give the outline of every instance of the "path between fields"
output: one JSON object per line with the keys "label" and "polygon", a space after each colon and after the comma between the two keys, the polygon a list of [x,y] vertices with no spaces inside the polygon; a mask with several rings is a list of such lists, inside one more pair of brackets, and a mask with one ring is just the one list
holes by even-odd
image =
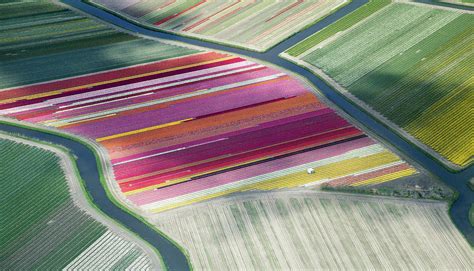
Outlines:
{"label": "path between fields", "polygon": [[75,172],[75,167],[69,154],[59,148],[51,146],[46,143],[44,144],[34,141],[32,141],[0,132],[0,139],[4,139],[42,149],[54,153],[60,160],[61,168],[63,171],[70,189],[70,195],[72,198],[75,205],[88,214],[95,220],[109,228],[113,232],[125,240],[137,245],[149,258],[153,267],[156,269],[161,269],[161,261],[159,257],[151,247],[146,242],[132,234],[129,231],[118,225],[112,220],[99,212],[95,208],[91,206],[89,202],[86,198],[80,185],[80,181]]}
{"label": "path between fields", "polygon": [[337,198],[359,200],[367,202],[372,202],[381,201],[402,204],[424,205],[441,207],[448,211],[448,206],[447,202],[435,200],[423,199],[397,198],[398,197],[359,194],[346,192],[324,191],[315,189],[295,188],[290,188],[288,189],[283,189],[267,191],[255,190],[251,191],[239,192],[208,200],[177,208],[164,211],[153,215],[152,221],[155,221],[165,217],[169,214],[174,214],[177,210],[178,212],[195,209],[201,207],[205,208],[210,204],[217,204],[224,205],[228,203],[243,202],[241,201],[260,199],[263,197],[268,197],[277,196],[282,198],[286,197],[291,198],[297,197],[320,198],[334,197]]}

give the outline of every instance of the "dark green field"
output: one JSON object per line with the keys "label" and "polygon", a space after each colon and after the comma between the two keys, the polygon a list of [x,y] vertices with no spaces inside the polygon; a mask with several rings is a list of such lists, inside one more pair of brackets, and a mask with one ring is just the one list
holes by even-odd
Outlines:
{"label": "dark green field", "polygon": [[94,72],[180,56],[195,52],[195,50],[161,43],[151,40],[141,39],[118,31],[104,24],[99,23],[69,10],[63,9],[50,3],[45,2],[31,3],[26,1],[12,4],[0,4],[3,15],[0,15],[0,88],[5,88],[74,76]]}
{"label": "dark green field", "polygon": [[[107,240],[97,241],[108,232],[107,228],[75,205],[70,195],[70,190],[58,156],[47,150],[0,138],[0,159],[1,171],[0,182],[2,186],[1,197],[2,231],[0,235],[0,265],[2,270],[60,270],[72,262],[95,242],[99,242],[105,247],[96,249],[96,255],[102,254],[108,243],[115,239],[125,244],[119,249],[123,249],[128,244],[115,235]],[[103,257],[101,261],[105,265],[126,268],[134,261],[143,255],[141,251],[135,247],[130,247],[129,251],[115,259],[111,255]],[[87,266],[88,262],[84,261],[82,265]]]}

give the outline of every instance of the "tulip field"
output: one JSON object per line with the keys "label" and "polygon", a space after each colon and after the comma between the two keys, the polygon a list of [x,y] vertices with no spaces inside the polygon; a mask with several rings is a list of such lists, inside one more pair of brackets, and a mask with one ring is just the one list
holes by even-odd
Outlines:
{"label": "tulip field", "polygon": [[[107,150],[118,186],[131,202],[149,212],[157,212],[238,191],[261,189],[265,190],[310,185],[324,182],[335,181],[342,185],[365,185],[376,184],[415,174],[416,170],[352,125],[318,99],[300,82],[277,70],[238,57],[212,52],[201,52],[191,55],[67,79],[7,89],[0,92],[0,114],[56,128],[97,141]],[[314,174],[305,173],[308,167],[316,169]]]}
{"label": "tulip field", "polygon": [[[150,214],[239,191],[278,189],[334,182],[334,186],[369,186],[416,174],[416,170],[339,115],[315,96],[306,85],[283,72],[242,58],[217,52],[201,51],[132,37],[119,33],[91,20],[62,9],[57,11],[36,15],[28,19],[21,17],[8,19],[9,35],[19,41],[4,47],[8,59],[0,64],[0,115],[47,126],[90,139],[102,145],[112,165],[116,188],[132,203]],[[52,28],[72,33],[64,40],[56,40]],[[83,38],[101,40],[96,34],[113,37],[102,42],[82,44]],[[32,33],[47,46],[30,46]],[[314,168],[314,174],[307,174],[307,168]],[[49,65],[36,65],[40,61]],[[61,65],[66,60],[69,65]]]}
{"label": "tulip field", "polygon": [[[76,205],[70,195],[70,190],[59,157],[47,150],[6,139],[0,133],[0,162],[1,168],[0,181],[3,187],[1,192],[2,208],[2,231],[0,235],[0,265],[2,270],[58,270],[63,269],[78,270],[78,265],[81,270],[117,269],[134,268],[150,269],[150,262],[142,250],[129,241],[123,239],[109,230]],[[89,251],[94,251],[94,255],[90,255]]]}
{"label": "tulip field", "polygon": [[474,62],[474,15],[460,10],[443,10],[403,3],[392,3],[351,28],[312,48],[300,47],[304,52],[293,49],[293,56],[297,56],[302,61],[322,70],[348,91],[347,96],[377,114],[379,114],[439,155],[439,159],[443,159],[460,168],[465,167],[472,163],[474,147],[471,141],[474,123],[469,111],[474,100],[474,92],[472,63]]}
{"label": "tulip field", "polygon": [[124,1],[104,0],[92,0],[93,3],[144,24],[160,29],[215,41],[228,43],[257,50],[264,50],[279,42],[348,2],[347,0],[330,0],[302,1],[298,0],[284,1],[267,0],[263,1],[254,1],[246,0],[242,1],[188,0],[169,1],[147,0],[128,0]]}
{"label": "tulip field", "polygon": [[[144,0],[22,1],[0,0],[0,118],[7,131],[20,131],[21,135],[0,131],[0,171],[1,195],[0,270],[272,270],[434,270],[468,270],[474,265],[470,233],[458,219],[467,191],[450,189],[442,167],[432,166],[412,145],[404,144],[352,106],[353,102],[456,171],[471,164],[474,151],[472,140],[474,121],[470,114],[474,100],[472,64],[474,60],[474,15],[468,11],[405,1],[370,0],[363,4],[349,0],[262,0]],[[331,14],[329,18],[283,43],[294,45],[284,53],[281,45],[262,52]],[[27,137],[39,135],[61,145],[65,142],[75,151]],[[324,96],[315,85],[327,93],[329,85],[352,101],[348,104],[340,94]],[[233,55],[235,47],[244,47],[249,54]],[[291,62],[312,70],[327,84]],[[459,194],[460,201],[450,207],[451,200]],[[186,35],[199,40],[179,39]]]}
{"label": "tulip field", "polygon": [[213,270],[217,269],[234,270],[380,270],[390,269],[397,270],[419,269],[424,270],[468,270],[473,266],[474,253],[469,245],[450,220],[445,203],[398,200],[354,195],[310,192],[284,192],[257,193],[219,199],[162,213],[157,216],[154,223],[167,234],[187,248],[191,260],[196,270]]}

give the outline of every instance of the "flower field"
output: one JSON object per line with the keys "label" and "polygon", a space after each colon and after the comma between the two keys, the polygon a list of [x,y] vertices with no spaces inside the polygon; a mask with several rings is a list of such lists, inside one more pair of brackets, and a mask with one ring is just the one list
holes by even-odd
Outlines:
{"label": "flower field", "polygon": [[219,199],[162,213],[157,216],[154,224],[186,247],[196,270],[212,270],[216,269],[237,270],[369,270],[392,269],[396,270],[417,269],[424,270],[441,269],[467,270],[472,266],[474,253],[469,245],[451,221],[447,213],[447,206],[443,203],[398,200],[360,196],[345,194],[312,193],[283,191],[283,192],[257,193]]}
{"label": "flower field", "polygon": [[[28,122],[42,124],[93,140],[103,146],[112,165],[117,188],[133,204],[150,213],[158,212],[235,192],[258,189],[267,190],[335,182],[335,186],[368,186],[416,174],[416,170],[349,123],[321,101],[304,84],[277,70],[239,57],[213,52],[199,51],[149,40],[133,38],[106,28],[102,25],[63,9],[52,12],[30,16],[28,20],[22,17],[9,18],[5,26],[11,27],[10,36],[20,40],[4,48],[9,55],[9,60],[0,63],[0,114]],[[54,39],[54,27],[72,33],[63,41]],[[35,34],[49,46],[30,46],[31,33]],[[106,38],[103,43],[82,43],[83,35],[100,41],[97,31]],[[309,167],[316,169],[314,174],[306,174]],[[108,40],[108,34],[117,37]]]}
{"label": "flower field", "polygon": [[329,13],[333,10],[348,2],[347,0],[334,0],[302,1],[298,0],[286,1],[252,1],[246,0],[242,1],[188,0],[169,1],[147,0],[129,0],[125,1],[93,0],[92,2],[137,21],[160,29],[213,40],[251,48],[257,50],[264,50],[275,44]]}
{"label": "flower field", "polygon": [[399,3],[393,3],[362,22],[330,40],[304,52],[296,52],[301,60],[321,69],[348,91],[347,96],[364,105],[375,114],[379,114],[429,148],[439,159],[443,159],[459,167],[465,167],[472,163],[474,147],[471,141],[474,123],[469,111],[474,100],[472,63],[474,62],[474,24],[473,15],[459,11],[450,11]]}
{"label": "flower field", "polygon": [[[121,190],[131,202],[147,211],[156,212],[235,192],[256,189],[274,189],[300,186],[336,180],[340,185],[364,185],[375,184],[414,174],[416,170],[342,118],[320,101],[299,82],[276,70],[241,58],[213,52],[201,52],[196,54],[83,76],[4,90],[0,92],[0,114],[57,128],[95,140],[105,147],[111,160],[116,180]],[[306,174],[307,167],[315,168],[315,174]]]}
{"label": "flower field", "polygon": [[[149,260],[144,252],[137,246],[112,232],[75,204],[70,194],[70,190],[65,175],[64,166],[57,155],[47,150],[20,142],[0,134],[0,162],[1,168],[0,181],[2,185],[1,199],[2,203],[2,231],[0,235],[0,264],[2,270],[48,270],[73,269],[90,270],[140,267],[145,270],[151,268]],[[94,256],[86,253],[93,250]]]}

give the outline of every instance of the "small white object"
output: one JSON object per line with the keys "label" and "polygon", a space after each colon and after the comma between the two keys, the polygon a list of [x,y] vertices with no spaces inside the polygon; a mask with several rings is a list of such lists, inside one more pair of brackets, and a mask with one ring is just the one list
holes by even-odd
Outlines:
{"label": "small white object", "polygon": [[308,168],[307,171],[308,174],[314,174],[315,172],[314,168]]}

